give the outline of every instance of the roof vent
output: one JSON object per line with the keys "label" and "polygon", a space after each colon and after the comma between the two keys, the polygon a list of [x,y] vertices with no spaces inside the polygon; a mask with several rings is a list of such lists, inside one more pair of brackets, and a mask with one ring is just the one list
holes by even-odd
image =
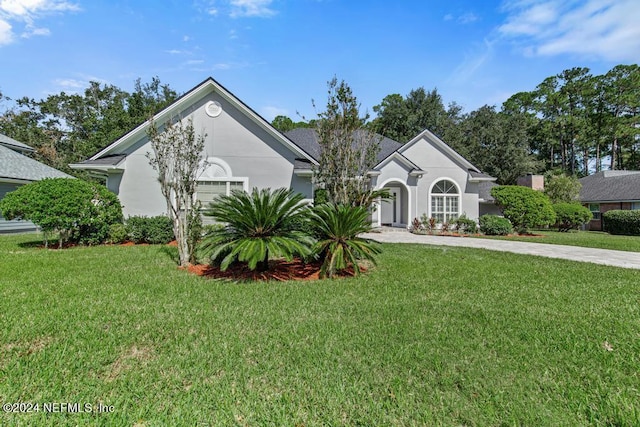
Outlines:
{"label": "roof vent", "polygon": [[219,116],[220,115],[222,111],[222,107],[220,103],[216,101],[209,101],[205,106],[205,111],[207,115],[214,118]]}

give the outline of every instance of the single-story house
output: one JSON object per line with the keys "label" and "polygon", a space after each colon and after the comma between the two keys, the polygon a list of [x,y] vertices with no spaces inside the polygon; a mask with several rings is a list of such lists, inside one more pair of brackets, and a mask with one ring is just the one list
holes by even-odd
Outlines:
{"label": "single-story house", "polygon": [[[47,178],[53,178],[62,177],[71,178],[71,176],[49,166],[35,160],[27,156],[27,154],[34,152],[34,148],[0,133],[0,199],[4,198],[6,194],[25,184]],[[0,233],[19,232],[33,231],[37,228],[32,222],[20,220],[13,220],[9,221],[5,219],[0,215]]]}
{"label": "single-story house", "polygon": [[582,204],[590,209],[593,215],[593,218],[588,225],[589,230],[603,230],[602,214],[610,210],[640,210],[640,171],[609,170],[603,171],[584,177],[579,180],[582,185],[580,192],[580,200]]}
{"label": "single-story house", "polygon": [[[198,179],[196,197],[205,204],[221,194],[229,194],[233,189],[270,188],[286,187],[302,194],[309,200],[313,199],[312,169],[318,162],[320,150],[315,131],[311,129],[296,129],[286,133],[282,133],[212,78],[208,78],[154,116],[155,122],[161,124],[172,118],[192,119],[195,131],[205,135],[205,157],[208,165]],[[425,214],[446,222],[462,214],[477,220],[479,213],[479,184],[496,180],[482,172],[426,129],[410,141],[403,145],[387,138],[381,138],[377,164],[368,174],[373,189],[387,188],[393,197],[389,202],[382,202],[372,215],[372,224],[407,227],[413,219]],[[166,213],[166,204],[161,194],[156,173],[149,164],[147,153],[152,151],[147,134],[148,122],[144,122],[85,161],[70,166],[105,178],[107,187],[119,196],[125,216],[140,215],[152,216]]]}

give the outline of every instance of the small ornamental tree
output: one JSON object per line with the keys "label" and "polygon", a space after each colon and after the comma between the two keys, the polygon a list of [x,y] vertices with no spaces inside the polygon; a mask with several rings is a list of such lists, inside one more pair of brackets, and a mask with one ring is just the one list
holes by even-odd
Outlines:
{"label": "small ornamental tree", "polygon": [[552,203],[569,203],[579,201],[579,195],[582,185],[576,177],[563,174],[547,174],[545,178],[544,192],[549,198]]}
{"label": "small ornamental tree", "polygon": [[194,196],[196,189],[196,179],[206,165],[204,157],[204,143],[206,135],[196,135],[192,120],[184,122],[176,119],[166,121],[161,131],[154,120],[150,118],[149,122],[148,135],[154,153],[146,153],[151,165],[157,172],[162,194],[166,200],[168,217],[172,220],[174,234],[177,242],[180,266],[184,266],[195,260],[195,245],[191,237],[195,216],[193,211],[198,209]]}
{"label": "small ornamental tree", "polygon": [[50,178],[28,184],[20,187],[16,190],[7,194],[0,202],[0,211],[6,219],[22,219],[31,221],[42,229],[45,235],[54,232],[59,232],[59,248],[67,241],[91,244],[97,244],[105,241],[109,235],[109,228],[111,224],[122,223],[122,209],[117,196],[102,185],[87,182],[79,179],[65,178]]}
{"label": "small ornamental tree", "polygon": [[516,230],[520,233],[526,233],[530,228],[547,226],[555,223],[556,216],[551,203],[545,194],[527,187],[509,185],[511,186],[499,186],[492,188],[491,193],[502,212],[505,218],[509,219]]}
{"label": "small ornamental tree", "polygon": [[557,203],[552,206],[556,214],[556,224],[559,231],[566,232],[573,229],[577,230],[585,223],[592,219],[592,214],[590,210],[578,203]]}
{"label": "small ornamental tree", "polygon": [[318,115],[317,128],[318,140],[321,150],[318,167],[314,171],[314,179],[320,188],[324,188],[329,201],[336,204],[353,205],[363,205],[372,201],[381,194],[370,194],[370,182],[367,174],[375,164],[381,138],[364,127],[368,116],[361,117],[358,102],[351,89],[344,81],[339,83],[335,77],[328,83],[328,98],[326,110]]}

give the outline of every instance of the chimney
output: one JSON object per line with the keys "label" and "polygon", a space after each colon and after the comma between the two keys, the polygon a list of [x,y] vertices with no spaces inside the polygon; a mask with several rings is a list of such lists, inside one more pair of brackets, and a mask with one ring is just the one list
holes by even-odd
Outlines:
{"label": "chimney", "polygon": [[541,191],[544,190],[544,175],[537,175],[529,173],[525,175],[518,178],[517,181],[517,185],[526,187]]}

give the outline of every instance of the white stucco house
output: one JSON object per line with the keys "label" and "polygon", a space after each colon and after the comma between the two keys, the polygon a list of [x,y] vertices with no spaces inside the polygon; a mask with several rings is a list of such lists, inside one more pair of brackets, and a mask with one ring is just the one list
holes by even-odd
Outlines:
{"label": "white stucco house", "polygon": [[[283,134],[212,78],[208,78],[154,116],[155,123],[162,123],[172,118],[192,119],[195,131],[205,135],[205,155],[208,165],[199,178],[196,197],[204,203],[211,201],[219,194],[228,194],[234,189],[271,188],[286,187],[302,194],[311,201],[313,197],[312,169],[319,157],[320,149],[314,129],[298,129]],[[414,219],[424,214],[448,221],[464,213],[470,218],[478,219],[480,198],[479,183],[496,180],[483,173],[426,129],[405,145],[386,138],[381,139],[377,165],[369,172],[373,189],[387,188],[394,198],[388,202],[382,202],[372,215],[372,224],[405,227]],[[70,166],[105,178],[107,187],[119,196],[126,217],[136,215],[156,216],[166,212],[166,204],[161,194],[156,173],[149,164],[147,155],[151,150],[146,131],[149,123],[144,123],[129,132],[87,160]]]}

